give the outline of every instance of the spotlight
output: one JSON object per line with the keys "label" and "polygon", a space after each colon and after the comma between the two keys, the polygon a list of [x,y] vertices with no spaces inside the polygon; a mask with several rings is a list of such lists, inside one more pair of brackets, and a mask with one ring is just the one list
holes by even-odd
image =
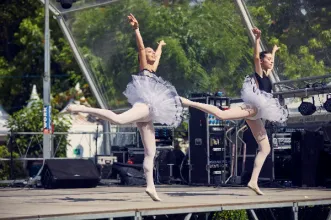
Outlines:
{"label": "spotlight", "polygon": [[298,108],[299,112],[303,115],[305,116],[310,115],[312,115],[316,110],[315,102],[314,101],[314,97],[312,97],[313,103],[308,102],[304,102],[302,98],[302,102]]}
{"label": "spotlight", "polygon": [[77,1],[75,0],[56,0],[58,3],[59,1],[63,9],[67,9],[71,8],[72,4]]}
{"label": "spotlight", "polygon": [[329,94],[328,96],[327,94],[327,99],[325,103],[323,104],[323,108],[324,107],[326,111],[331,112],[331,94]]}

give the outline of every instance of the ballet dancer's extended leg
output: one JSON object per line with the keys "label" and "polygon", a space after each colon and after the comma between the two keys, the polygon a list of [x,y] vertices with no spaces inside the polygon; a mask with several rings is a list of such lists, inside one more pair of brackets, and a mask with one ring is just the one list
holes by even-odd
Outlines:
{"label": "ballet dancer's extended leg", "polygon": [[81,112],[90,114],[98,117],[104,120],[110,121],[111,123],[119,125],[127,124],[136,122],[141,121],[149,121],[145,119],[147,119],[149,115],[149,106],[143,103],[135,103],[132,108],[125,112],[120,114],[117,114],[111,111],[106,109],[92,108],[81,105],[70,105],[67,109],[68,112]]}
{"label": "ballet dancer's extended leg", "polygon": [[146,190],[145,192],[155,201],[161,201],[156,192],[153,176],[154,160],[155,155],[156,151],[155,132],[154,127],[152,122],[137,122],[137,126],[141,135],[142,142],[144,146],[144,159],[143,166],[146,178],[147,185]]}
{"label": "ballet dancer's extended leg", "polygon": [[[259,188],[257,183],[260,172],[264,162],[267,156],[270,152],[270,146],[266,131],[262,122],[260,118],[257,120],[246,120],[256,140],[259,145],[259,152],[255,158],[254,167],[252,174],[251,179],[248,184],[248,187],[253,190],[259,195],[263,195]],[[211,105],[195,102],[181,97],[181,100],[184,106],[192,107],[213,115],[222,120],[242,119],[244,118],[253,117],[257,114],[258,110],[254,107],[249,105],[245,105],[240,107],[236,107],[225,111],[220,110],[218,107]]]}
{"label": "ballet dancer's extended leg", "polygon": [[270,152],[270,145],[266,131],[263,123],[261,119],[257,119],[259,120],[246,120],[246,121],[250,128],[259,146],[259,151],[256,157],[254,162],[254,166],[251,178],[247,186],[251,189],[257,194],[259,195],[263,195],[264,193],[259,189],[258,184],[258,178],[263,165],[266,158]]}
{"label": "ballet dancer's extended leg", "polygon": [[239,107],[231,108],[228,110],[224,111],[213,105],[206,104],[192,101],[185,98],[181,97],[182,104],[185,106],[192,107],[200,110],[213,115],[218,118],[222,120],[226,120],[241,119],[254,116],[257,114],[257,110],[255,107],[247,105]]}

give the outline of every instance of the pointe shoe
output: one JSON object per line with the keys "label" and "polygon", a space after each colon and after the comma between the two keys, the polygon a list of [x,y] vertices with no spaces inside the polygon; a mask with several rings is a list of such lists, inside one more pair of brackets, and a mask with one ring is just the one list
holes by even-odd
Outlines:
{"label": "pointe shoe", "polygon": [[154,190],[155,191],[149,190],[146,189],[145,192],[150,196],[153,201],[161,201],[161,200],[157,195],[156,191]]}
{"label": "pointe shoe", "polygon": [[253,185],[253,184],[248,183],[247,187],[252,190],[258,195],[264,195],[264,193],[258,188],[260,187],[254,186]]}

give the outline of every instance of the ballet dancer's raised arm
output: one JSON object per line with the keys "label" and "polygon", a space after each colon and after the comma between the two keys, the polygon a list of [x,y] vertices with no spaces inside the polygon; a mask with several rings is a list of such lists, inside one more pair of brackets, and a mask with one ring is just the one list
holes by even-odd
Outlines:
{"label": "ballet dancer's raised arm", "polygon": [[128,17],[130,24],[134,30],[135,32],[139,58],[140,71],[144,69],[146,69],[152,72],[156,72],[160,59],[162,52],[162,47],[167,44],[162,40],[158,43],[158,47],[156,51],[155,52],[152,48],[148,47],[145,48],[142,37],[140,33],[139,26],[139,24],[137,20],[134,16],[135,15],[130,14]]}
{"label": "ballet dancer's raised arm", "polygon": [[155,53],[155,62],[154,62],[152,70],[153,70],[155,73],[158,67],[162,52],[162,47],[167,44],[163,41],[165,40],[161,40],[158,44],[158,47]]}
{"label": "ballet dancer's raised arm", "polygon": [[145,47],[143,41],[142,37],[140,33],[139,26],[139,24],[137,20],[132,13],[128,17],[130,25],[131,25],[135,32],[136,38],[136,44],[137,42],[139,60],[140,70],[146,69],[148,65],[147,63]]}
{"label": "ballet dancer's raised arm", "polygon": [[260,45],[261,31],[257,28],[253,28],[252,31],[255,37],[254,52],[254,60],[255,72],[260,75],[264,74],[263,73],[262,66],[261,68],[260,51]]}
{"label": "ballet dancer's raised arm", "polygon": [[272,64],[271,68],[266,71],[266,75],[269,76],[272,71],[274,67],[274,63],[275,57],[276,52],[280,49],[277,45],[274,45],[273,47],[271,60]]}

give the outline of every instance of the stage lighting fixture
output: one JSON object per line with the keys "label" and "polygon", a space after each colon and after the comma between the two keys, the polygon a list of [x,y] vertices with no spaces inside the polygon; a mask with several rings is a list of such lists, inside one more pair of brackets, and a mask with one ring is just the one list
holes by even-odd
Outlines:
{"label": "stage lighting fixture", "polygon": [[308,102],[304,102],[302,98],[302,102],[298,108],[299,112],[303,115],[305,116],[310,115],[312,115],[316,110],[315,102],[314,101],[314,97],[312,97],[313,103]]}
{"label": "stage lighting fixture", "polygon": [[75,0],[57,0],[58,3],[59,1],[63,9],[67,9],[71,8],[72,4],[77,1]]}
{"label": "stage lighting fixture", "polygon": [[324,107],[326,111],[331,112],[331,94],[329,94],[328,96],[327,94],[327,99],[323,105],[323,107]]}

